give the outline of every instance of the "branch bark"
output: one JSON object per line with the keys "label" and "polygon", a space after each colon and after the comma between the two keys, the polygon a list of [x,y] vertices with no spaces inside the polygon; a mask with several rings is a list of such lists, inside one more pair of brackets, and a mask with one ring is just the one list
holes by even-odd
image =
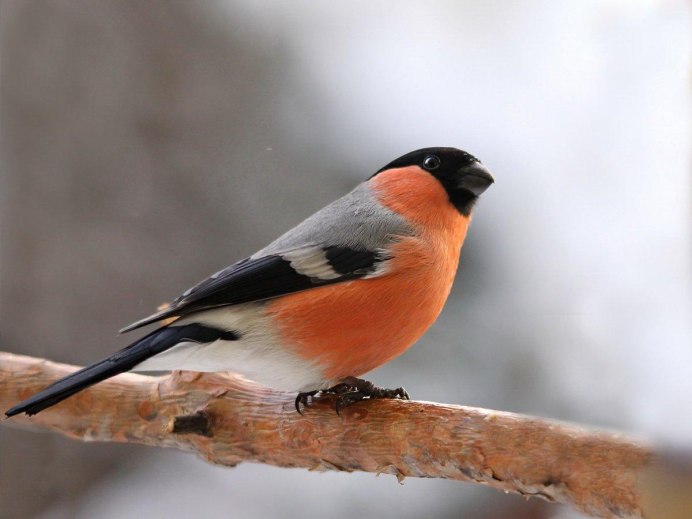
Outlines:
{"label": "branch bark", "polygon": [[[330,396],[314,402],[301,417],[293,407],[294,394],[276,392],[235,375],[176,372],[162,378],[125,373],[95,386],[33,417],[18,417],[1,423],[37,429],[48,429],[79,440],[127,442],[180,449],[196,453],[211,463],[232,466],[244,461],[317,470],[363,471],[392,474],[401,480],[406,477],[432,477],[474,482],[507,491],[567,504],[587,514],[602,517],[641,517],[642,505],[637,479],[643,469],[653,464],[654,456],[650,448],[618,434],[596,431],[517,414],[426,402],[386,400],[365,401],[343,410],[340,417],[334,413]],[[0,352],[0,410],[7,408],[78,368],[40,359]]]}

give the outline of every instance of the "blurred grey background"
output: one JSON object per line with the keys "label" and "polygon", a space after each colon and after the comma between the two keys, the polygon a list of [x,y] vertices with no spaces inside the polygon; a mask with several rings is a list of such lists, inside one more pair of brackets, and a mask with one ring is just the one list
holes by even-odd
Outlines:
{"label": "blurred grey background", "polygon": [[[368,377],[385,386],[405,385],[415,398],[530,413],[674,441],[692,438],[692,184],[690,176],[689,7],[683,0],[351,2],[208,1],[4,0],[0,8],[2,143],[0,349],[79,364],[90,363],[128,342],[114,332],[221,267],[250,254],[399,155],[424,146],[459,146],[484,160],[498,181],[483,197],[466,243],[454,292],[437,324],[412,350]],[[455,482],[408,479],[402,487],[393,477],[364,474],[320,474],[248,464],[232,469],[216,468],[186,454],[129,445],[86,444],[0,426],[0,518],[240,517],[576,518],[580,515],[560,507]]]}

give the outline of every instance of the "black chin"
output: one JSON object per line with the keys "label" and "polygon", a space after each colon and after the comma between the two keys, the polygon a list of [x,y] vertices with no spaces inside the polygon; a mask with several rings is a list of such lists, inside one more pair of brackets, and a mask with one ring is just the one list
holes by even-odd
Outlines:
{"label": "black chin", "polygon": [[464,189],[457,189],[452,191],[448,191],[448,194],[450,201],[459,212],[464,216],[469,217],[475,204],[479,197],[471,192]]}

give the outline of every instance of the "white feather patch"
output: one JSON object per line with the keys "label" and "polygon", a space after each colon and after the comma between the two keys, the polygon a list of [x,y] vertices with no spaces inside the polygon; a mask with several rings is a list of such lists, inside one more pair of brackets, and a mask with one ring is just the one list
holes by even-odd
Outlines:
{"label": "white feather patch", "polygon": [[391,257],[390,252],[388,249],[381,248],[376,251],[377,256],[382,259],[375,263],[375,268],[369,274],[365,275],[363,279],[370,279],[379,277],[389,273],[390,269],[390,262],[387,260]]}
{"label": "white feather patch", "polygon": [[308,277],[326,280],[336,279],[342,276],[333,269],[329,263],[324,250],[319,246],[310,246],[283,253],[282,258],[290,262],[291,267],[300,274]]}

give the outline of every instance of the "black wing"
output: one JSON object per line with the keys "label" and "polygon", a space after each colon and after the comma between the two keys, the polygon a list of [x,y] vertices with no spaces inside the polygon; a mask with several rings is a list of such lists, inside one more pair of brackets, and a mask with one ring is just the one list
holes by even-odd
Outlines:
{"label": "black wing", "polygon": [[388,258],[383,255],[371,251],[332,246],[328,247],[312,246],[280,254],[271,255],[254,259],[247,258],[217,273],[188,290],[168,307],[159,312],[122,329],[121,333],[126,332],[169,317],[181,316],[204,309],[263,300],[324,285],[356,279],[374,273],[380,263]]}

